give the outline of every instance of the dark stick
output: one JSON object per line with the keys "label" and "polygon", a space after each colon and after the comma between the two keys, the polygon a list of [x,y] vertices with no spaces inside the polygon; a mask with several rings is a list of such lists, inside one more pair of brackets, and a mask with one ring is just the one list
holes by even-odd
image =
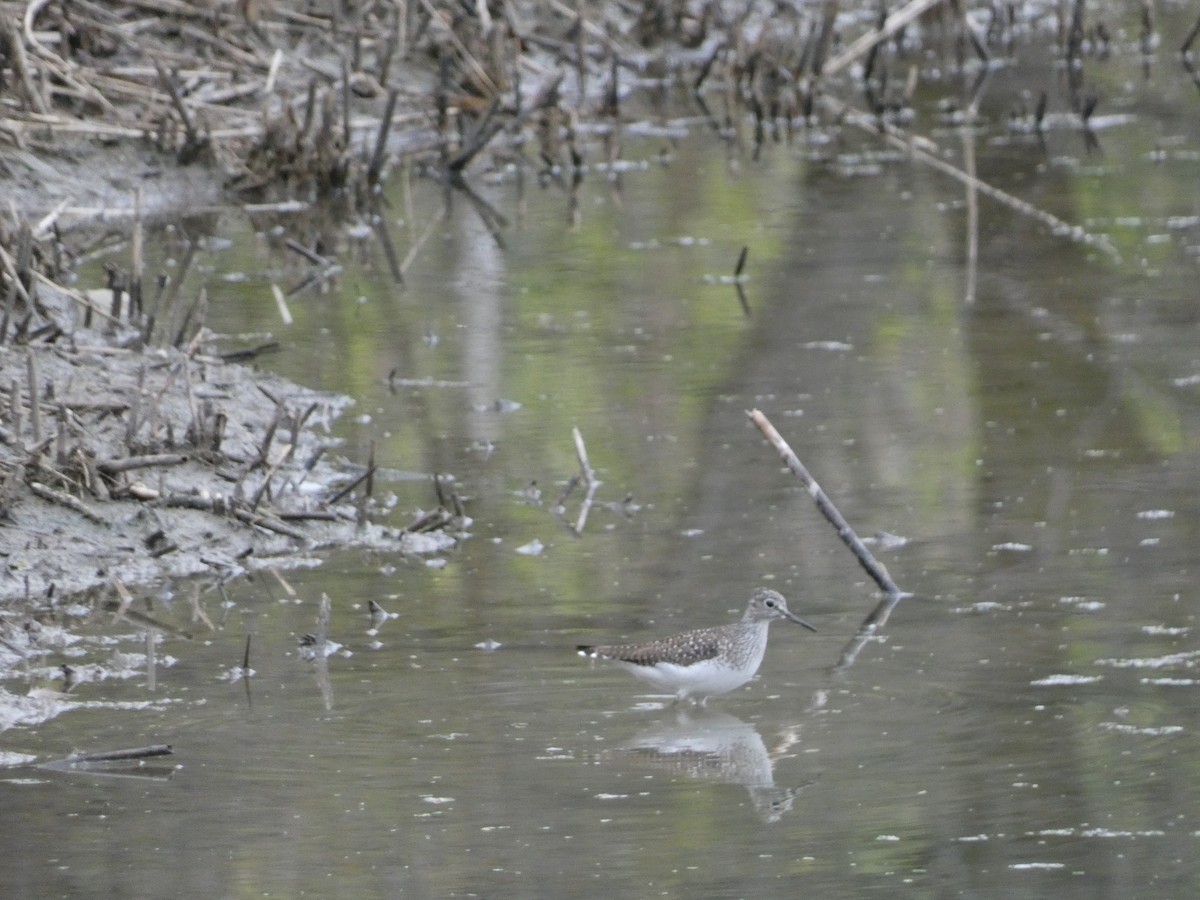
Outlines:
{"label": "dark stick", "polygon": [[722,52],[725,48],[725,44],[723,41],[716,46],[711,54],[701,66],[697,75],[692,84],[692,90],[699,100],[703,85],[711,71],[714,64]]}
{"label": "dark stick", "polygon": [[143,216],[143,195],[142,188],[139,184],[135,192],[135,218],[132,239],[132,275],[129,287],[130,301],[130,317],[142,315],[143,310],[142,284],[144,272],[143,247],[144,239]]}
{"label": "dark stick", "polygon": [[743,246],[740,252],[735,268],[734,277],[739,279],[742,275],[748,256],[748,246]]}
{"label": "dark stick", "polygon": [[385,217],[381,214],[375,217],[372,222],[372,228],[383,250],[390,271],[395,282],[404,287],[405,281],[401,264],[396,252],[395,245],[390,234]]}
{"label": "dark stick", "polygon": [[66,762],[94,762],[130,760],[147,758],[174,754],[171,745],[153,745],[136,748],[73,754],[67,758]]}
{"label": "dark stick", "polygon": [[269,458],[270,450],[275,434],[285,415],[285,403],[277,401],[273,417],[267,428],[257,459],[250,466],[251,471],[259,466],[266,466]]}
{"label": "dark stick", "polygon": [[1180,54],[1186,57],[1190,52],[1192,44],[1200,32],[1200,18],[1198,18],[1187,34],[1183,43],[1180,49]]}
{"label": "dark stick", "polygon": [[493,138],[503,130],[504,126],[503,122],[493,121],[501,103],[500,96],[492,100],[483,116],[470,142],[454,157],[447,162],[447,170],[451,173],[460,173],[480,151],[486,148]]}
{"label": "dark stick", "polygon": [[358,500],[356,515],[356,524],[359,529],[365,528],[368,520],[368,508],[374,485],[374,477],[376,469],[375,454],[375,441],[371,440],[364,486]]}
{"label": "dark stick", "polygon": [[311,250],[295,239],[290,237],[285,240],[285,246],[289,249],[305,258],[315,265],[326,267],[330,266],[330,260]]}
{"label": "dark stick", "polygon": [[350,70],[347,60],[342,60],[342,71],[341,96],[342,102],[342,124],[344,147],[349,148],[352,142],[350,103]]}
{"label": "dark stick", "polygon": [[185,129],[185,148],[195,145],[198,141],[199,136],[193,118],[184,103],[174,76],[165,69],[161,63],[155,63],[161,84],[165,87]]}
{"label": "dark stick", "polygon": [[326,501],[328,505],[335,505],[349,494],[362,483],[366,481],[371,472],[368,470],[362,473],[330,498]]}
{"label": "dark stick", "polygon": [[555,502],[554,507],[559,509],[563,506],[570,495],[578,486],[581,482],[581,476],[574,473],[568,481],[558,498]]}
{"label": "dark stick", "polygon": [[435,472],[433,476],[433,485],[435,488],[435,494],[440,508],[449,510],[449,504],[447,500],[446,494],[442,484],[442,476]]}
{"label": "dark stick", "polygon": [[744,314],[747,318],[751,315],[751,311],[746,294],[740,281],[735,281],[735,290]]}
{"label": "dark stick", "polygon": [[387,138],[392,124],[392,119],[398,95],[396,88],[389,91],[384,113],[377,136],[377,140],[367,174],[369,185],[378,183],[386,155]]}
{"label": "dark stick", "polygon": [[790,471],[800,479],[819,509],[879,588],[890,596],[904,596],[883,565],[877,561],[779,433],[763,413],[756,409],[746,412],[749,417],[778,452]]}
{"label": "dark stick", "polygon": [[66,444],[69,424],[67,408],[64,404],[60,403],[58,407],[58,428],[56,436],[56,460],[59,465],[65,464],[67,456]]}

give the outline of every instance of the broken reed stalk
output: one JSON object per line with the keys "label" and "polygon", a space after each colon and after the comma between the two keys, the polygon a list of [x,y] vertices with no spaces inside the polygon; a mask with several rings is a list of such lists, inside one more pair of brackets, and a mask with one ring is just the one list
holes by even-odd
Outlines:
{"label": "broken reed stalk", "polygon": [[374,185],[379,182],[385,159],[388,135],[391,127],[394,110],[399,94],[398,90],[392,89],[388,93],[385,109],[380,125],[374,150],[367,172],[367,180],[369,185]]}
{"label": "broken reed stalk", "polygon": [[67,409],[64,404],[59,403],[57,411],[58,423],[56,438],[56,452],[55,454],[56,464],[61,466],[65,464],[67,460],[67,442],[69,422]]}
{"label": "broken reed stalk", "polygon": [[34,445],[40,444],[42,439],[40,403],[40,391],[37,356],[31,349],[27,357],[27,374],[29,386],[30,410],[30,420]]}
{"label": "broken reed stalk", "polygon": [[135,214],[132,241],[132,279],[129,286],[130,302],[130,318],[142,315],[143,309],[142,284],[144,271],[143,252],[144,231],[143,226],[143,193],[142,186],[138,185],[136,189],[134,199],[134,206]]}
{"label": "broken reed stalk", "polygon": [[155,64],[161,85],[166,89],[172,104],[178,114],[185,131],[185,141],[178,154],[181,161],[190,158],[199,147],[201,140],[192,115],[184,102],[174,73],[169,72],[162,63],[156,60]]}
{"label": "broken reed stalk", "polygon": [[287,248],[300,255],[316,266],[327,267],[331,265],[331,261],[327,258],[308,248],[294,238],[290,237],[284,240]]}
{"label": "broken reed stalk", "polygon": [[744,276],[744,271],[748,256],[748,246],[744,245],[739,254],[735,267],[733,278],[733,282],[738,299],[744,315],[748,318],[751,314],[749,303],[743,287],[743,283],[746,279]]}
{"label": "broken reed stalk", "polygon": [[504,122],[494,121],[495,116],[501,105],[501,96],[496,96],[492,100],[474,131],[471,139],[464,148],[447,162],[447,169],[452,175],[461,173],[474,157],[486,147],[494,137],[504,129]]}
{"label": "broken reed stalk", "polygon": [[348,495],[361,484],[367,480],[370,471],[364,471],[326,501],[327,505],[332,506],[338,503]]}
{"label": "broken reed stalk", "polygon": [[892,579],[883,565],[873,556],[817,482],[804,466],[786,442],[762,412],[755,409],[747,411],[747,415],[779,453],[788,469],[802,482],[819,509],[879,588],[891,597],[901,597],[905,595]]}
{"label": "broken reed stalk", "polygon": [[361,530],[367,526],[369,503],[373,492],[376,469],[376,441],[371,439],[368,460],[365,476],[364,488],[359,497],[356,512],[356,526]]}

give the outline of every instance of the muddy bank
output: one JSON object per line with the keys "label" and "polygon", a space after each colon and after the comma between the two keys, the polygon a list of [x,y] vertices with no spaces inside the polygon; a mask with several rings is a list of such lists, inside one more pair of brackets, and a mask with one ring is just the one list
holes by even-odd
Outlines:
{"label": "muddy bank", "polygon": [[258,566],[291,564],[320,546],[360,545],[400,551],[427,552],[443,548],[456,539],[445,529],[454,517],[427,520],[419,533],[369,522],[371,481],[382,476],[340,458],[327,427],[350,403],[349,398],[313,391],[213,355],[202,338],[185,349],[126,350],[106,345],[85,333],[64,344],[0,348],[0,397],[5,413],[0,431],[0,471],[5,472],[0,494],[0,601],[21,597],[38,603],[101,585],[158,583],[163,579],[204,573],[221,581]]}

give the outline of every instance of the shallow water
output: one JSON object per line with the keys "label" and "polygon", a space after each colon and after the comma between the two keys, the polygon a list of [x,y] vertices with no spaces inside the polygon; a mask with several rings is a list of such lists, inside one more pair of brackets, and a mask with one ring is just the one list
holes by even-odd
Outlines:
{"label": "shallow water", "polygon": [[[0,874],[4,896],[783,896],[847,896],[874,890],[932,895],[1177,896],[1194,891],[1200,804],[1193,767],[1198,721],[1195,630],[1200,364],[1196,299],[1198,131],[1191,83],[1166,65],[1145,83],[1136,64],[1113,61],[1093,74],[1114,87],[1105,102],[1137,117],[1096,131],[1103,153],[1086,155],[1079,131],[1057,128],[1038,140],[1004,130],[1005,113],[1031,86],[995,72],[975,145],[981,177],[1114,241],[1119,261],[980,198],[978,266],[969,266],[966,200],[959,185],[850,135],[835,143],[801,133],[750,158],[693,124],[688,139],[626,136],[627,171],[586,176],[573,203],[565,188],[502,174],[474,186],[510,223],[499,247],[465,198],[398,172],[391,183],[389,219],[402,255],[430,229],[400,289],[373,237],[334,236],[345,269],[329,290],[291,299],[295,325],[283,327],[268,285],[296,283],[307,270],[232,212],[208,223],[233,245],[202,252],[188,277],[206,282],[217,331],[276,333],[284,349],[259,363],[307,385],[349,393],[358,403],[339,428],[348,458],[415,475],[386,481],[400,524],[435,502],[428,474],[452,473],[474,523],[469,540],[434,561],[322,552],[320,566],[268,576],[152,591],[156,614],[198,635],[159,641],[157,674],[77,685],[73,701],[147,705],[144,710],[79,707],[40,727],[7,730],[3,747],[51,760],[75,750],[171,743],[176,754],[140,778],[11,767],[0,781],[0,818],[9,843]],[[777,624],[758,680],[702,709],[671,707],[625,674],[577,658],[577,641],[646,637],[731,620],[761,583],[777,587],[820,634]],[[876,551],[909,598],[847,668],[837,661],[876,599],[863,573],[743,413],[755,406],[767,414],[863,537],[886,531],[908,542]],[[556,516],[553,502],[578,467],[571,429],[578,426],[602,484],[581,536],[573,532],[581,491]],[[299,652],[324,592],[334,604],[327,681]],[[94,622],[89,654],[143,653],[145,636],[127,623]],[[748,317],[726,278],[746,245]],[[253,678],[229,679],[250,636]],[[372,631],[369,599],[395,615]],[[48,669],[29,686],[62,688]],[[216,627],[192,621],[193,597]],[[180,231],[156,252],[177,257]]]}

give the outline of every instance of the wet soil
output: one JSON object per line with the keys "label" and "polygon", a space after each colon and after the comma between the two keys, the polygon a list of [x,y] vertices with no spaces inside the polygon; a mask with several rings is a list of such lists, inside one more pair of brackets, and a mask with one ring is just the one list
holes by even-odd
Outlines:
{"label": "wet soil", "polygon": [[[384,163],[423,143],[423,120],[408,123],[405,110],[432,107],[429,60],[395,43],[409,23],[378,17],[390,10],[363,3],[328,16],[303,4],[282,10],[203,8],[163,1],[96,6],[0,3],[0,49],[9,90],[0,112],[0,179],[9,217],[0,225],[3,272],[0,327],[0,603],[23,599],[33,609],[97,587],[123,595],[130,587],[203,572],[223,581],[256,566],[297,564],[317,547],[360,544],[421,553],[446,545],[453,513],[438,511],[405,530],[370,523],[375,472],[369,460],[341,460],[328,427],[351,399],[312,391],[233,360],[255,350],[223,346],[204,326],[204,298],[180,298],[173,309],[164,280],[142,292],[141,232],[189,212],[240,202],[280,199],[291,205],[341,198],[344,210],[370,194]],[[132,263],[112,268],[108,292],[71,288],[73,263],[83,248],[115,229],[135,244]],[[368,133],[387,137],[395,119],[410,127],[391,135],[390,152],[366,156],[361,138]],[[391,101],[366,68],[393,84]],[[346,69],[343,49],[355,46],[355,65]]]}

